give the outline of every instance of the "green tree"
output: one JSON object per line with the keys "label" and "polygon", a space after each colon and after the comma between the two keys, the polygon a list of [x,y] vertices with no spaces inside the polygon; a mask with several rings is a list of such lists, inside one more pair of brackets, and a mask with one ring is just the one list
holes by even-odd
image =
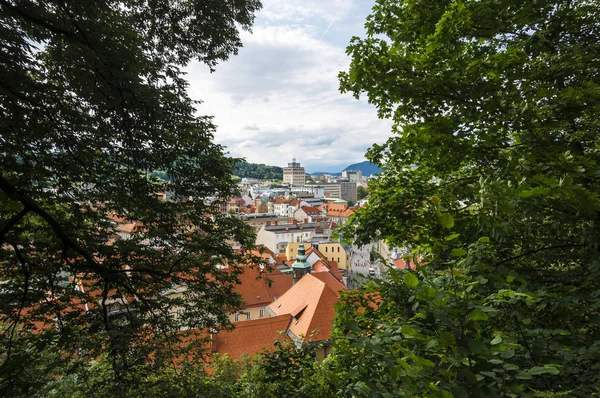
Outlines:
{"label": "green tree", "polygon": [[370,184],[369,204],[345,230],[360,243],[380,238],[397,247],[411,247],[428,264],[416,273],[390,271],[390,280],[369,288],[380,295],[376,305],[365,301],[364,294],[347,300],[337,318],[335,355],[350,396],[555,396],[590,396],[600,391],[600,352],[599,249],[599,183],[600,45],[596,33],[600,27],[599,3],[584,1],[445,0],[378,0],[366,22],[367,38],[353,38],[347,52],[353,57],[349,71],[341,74],[341,90],[368,97],[380,116],[394,119],[393,136],[383,145],[374,145],[367,157],[382,168],[382,175]]}
{"label": "green tree", "polygon": [[[195,116],[195,102],[189,98],[181,68],[197,59],[212,69],[240,47],[239,29],[249,30],[260,4],[258,0],[159,1],[125,0],[84,2],[0,0],[0,265],[0,386],[6,395],[27,394],[33,372],[21,371],[49,351],[59,350],[63,362],[74,356],[93,359],[104,353],[124,384],[134,368],[153,362],[156,368],[174,354],[180,334],[172,333],[184,326],[192,328],[228,327],[227,312],[241,303],[232,290],[238,274],[220,272],[216,266],[224,262],[247,261],[242,254],[234,254],[226,241],[234,239],[244,248],[252,247],[253,232],[241,222],[217,211],[219,200],[236,192],[231,176],[235,160],[224,157],[223,148],[212,142],[215,128],[209,116]],[[140,228],[126,240],[114,232],[114,220],[140,223]],[[166,191],[173,200],[164,201],[158,194]],[[152,174],[157,169],[166,174],[166,180]],[[169,295],[170,288],[180,289]]]}
{"label": "green tree", "polygon": [[357,199],[360,200],[365,199],[368,195],[367,189],[364,187],[359,185],[358,187],[357,185]]}
{"label": "green tree", "polygon": [[235,166],[234,174],[239,177],[253,178],[257,179],[276,180],[282,180],[283,176],[283,170],[281,167],[264,165],[265,164],[259,164],[249,163],[245,161],[238,161]]}

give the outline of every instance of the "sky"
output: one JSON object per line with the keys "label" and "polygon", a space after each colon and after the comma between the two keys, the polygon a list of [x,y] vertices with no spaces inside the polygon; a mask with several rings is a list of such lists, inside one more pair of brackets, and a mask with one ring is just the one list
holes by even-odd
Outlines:
{"label": "sky", "polygon": [[240,49],[238,55],[217,66],[212,75],[204,64],[194,63],[187,67],[190,97],[204,102],[198,106],[198,114],[213,115],[217,130],[215,137],[217,143],[224,145],[231,156],[244,158],[249,162],[283,167],[294,158],[304,166],[307,172],[322,171],[340,171],[348,165],[365,160],[364,153],[373,143],[383,143],[390,134],[392,122],[378,119],[375,108],[364,98],[357,100],[349,94],[340,94],[339,89],[338,72],[348,70],[350,59],[345,50],[352,36],[365,37],[364,23],[373,5],[373,0],[263,0],[263,9],[258,12],[252,32],[242,32],[241,37],[244,47]]}

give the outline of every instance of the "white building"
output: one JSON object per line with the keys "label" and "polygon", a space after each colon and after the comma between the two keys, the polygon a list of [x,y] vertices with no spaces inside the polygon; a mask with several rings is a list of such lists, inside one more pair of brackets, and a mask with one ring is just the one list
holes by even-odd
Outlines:
{"label": "white building", "polygon": [[284,253],[288,243],[291,242],[297,242],[310,241],[316,232],[317,224],[315,223],[303,223],[299,224],[264,225],[258,232],[256,239],[256,244],[259,245],[261,244],[276,253]]}

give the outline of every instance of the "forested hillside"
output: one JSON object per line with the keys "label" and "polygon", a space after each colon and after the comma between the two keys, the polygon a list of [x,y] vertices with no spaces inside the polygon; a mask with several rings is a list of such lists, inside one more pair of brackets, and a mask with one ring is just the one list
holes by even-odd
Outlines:
{"label": "forested hillside", "polygon": [[234,175],[241,178],[252,178],[270,180],[283,180],[283,169],[280,167],[261,164],[249,163],[244,161],[236,163],[235,168]]}

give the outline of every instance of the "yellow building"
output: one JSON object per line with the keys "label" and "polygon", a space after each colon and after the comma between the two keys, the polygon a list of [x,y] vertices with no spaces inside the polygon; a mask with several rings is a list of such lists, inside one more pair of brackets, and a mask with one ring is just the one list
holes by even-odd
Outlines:
{"label": "yellow building", "polygon": [[328,261],[335,261],[338,265],[339,269],[349,270],[350,262],[350,253],[345,251],[346,250],[342,244],[338,242],[331,241],[329,242],[322,242],[318,243],[318,248],[319,252],[325,256]]}
{"label": "yellow building", "polygon": [[[298,253],[298,248],[301,242],[289,242],[285,250],[285,254],[288,261],[290,261],[295,260]],[[310,242],[304,242],[304,246],[306,250],[307,250],[313,246]]]}

